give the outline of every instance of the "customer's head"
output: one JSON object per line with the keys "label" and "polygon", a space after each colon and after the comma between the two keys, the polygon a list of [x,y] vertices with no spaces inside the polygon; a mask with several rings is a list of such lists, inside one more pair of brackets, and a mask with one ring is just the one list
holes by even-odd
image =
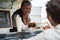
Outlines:
{"label": "customer's head", "polygon": [[30,13],[31,9],[31,5],[30,1],[23,1],[21,4],[21,8],[23,12],[23,15],[28,14]]}
{"label": "customer's head", "polygon": [[60,24],[60,0],[52,0],[48,2],[46,6],[47,8],[46,7],[47,12],[47,16],[52,25],[55,26],[58,24]]}

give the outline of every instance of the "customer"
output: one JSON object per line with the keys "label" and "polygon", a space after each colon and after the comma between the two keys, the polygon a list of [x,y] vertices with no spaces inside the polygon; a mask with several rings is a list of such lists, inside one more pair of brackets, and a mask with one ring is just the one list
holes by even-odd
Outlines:
{"label": "customer", "polygon": [[60,0],[51,0],[51,2],[50,0],[46,6],[47,8],[46,9],[47,13],[47,17],[50,22],[54,28],[50,29],[47,29],[45,30],[41,33],[34,37],[32,37],[28,39],[25,40],[60,40]]}

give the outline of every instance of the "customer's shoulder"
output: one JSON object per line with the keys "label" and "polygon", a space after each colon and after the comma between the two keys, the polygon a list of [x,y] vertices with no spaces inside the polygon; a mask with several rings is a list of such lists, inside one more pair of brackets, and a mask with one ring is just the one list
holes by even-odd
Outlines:
{"label": "customer's shoulder", "polygon": [[54,29],[46,29],[48,30],[44,30],[42,33],[46,35],[54,35],[52,34],[56,33]]}
{"label": "customer's shoulder", "polygon": [[55,30],[53,29],[48,29],[46,30],[42,31],[44,32],[51,32]]}

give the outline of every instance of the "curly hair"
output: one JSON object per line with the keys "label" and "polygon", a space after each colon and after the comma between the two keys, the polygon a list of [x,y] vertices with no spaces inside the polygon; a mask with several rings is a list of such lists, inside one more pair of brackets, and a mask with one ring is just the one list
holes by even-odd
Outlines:
{"label": "curly hair", "polygon": [[46,6],[47,15],[50,14],[50,15],[56,23],[60,23],[60,0],[52,0],[48,2]]}
{"label": "curly hair", "polygon": [[31,5],[31,2],[27,0],[23,0],[25,1],[22,1],[21,5],[21,9],[24,5],[24,4]]}

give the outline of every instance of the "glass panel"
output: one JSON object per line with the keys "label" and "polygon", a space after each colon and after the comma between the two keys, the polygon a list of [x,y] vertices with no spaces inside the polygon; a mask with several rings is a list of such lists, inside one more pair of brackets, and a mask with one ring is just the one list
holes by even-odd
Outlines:
{"label": "glass panel", "polygon": [[11,27],[11,23],[10,16],[10,12],[8,11],[1,11],[0,9],[0,28],[4,28]]}

